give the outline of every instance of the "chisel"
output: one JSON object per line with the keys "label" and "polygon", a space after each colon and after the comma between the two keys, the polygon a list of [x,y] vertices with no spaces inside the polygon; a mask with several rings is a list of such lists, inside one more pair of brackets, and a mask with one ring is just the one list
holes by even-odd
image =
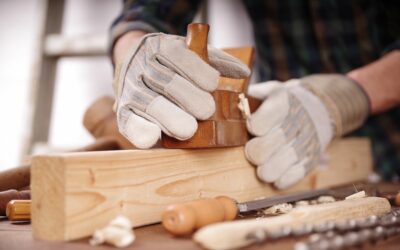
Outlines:
{"label": "chisel", "polygon": [[222,196],[214,198],[206,198],[180,204],[176,204],[168,206],[162,216],[162,223],[165,229],[171,233],[177,236],[190,234],[196,229],[198,229],[206,225],[218,222],[234,220],[239,213],[243,213],[283,203],[287,203],[296,201],[309,199],[324,195],[328,195],[332,193],[332,190],[326,189],[319,189],[317,190],[309,191],[286,195],[240,203],[231,198],[226,196]]}

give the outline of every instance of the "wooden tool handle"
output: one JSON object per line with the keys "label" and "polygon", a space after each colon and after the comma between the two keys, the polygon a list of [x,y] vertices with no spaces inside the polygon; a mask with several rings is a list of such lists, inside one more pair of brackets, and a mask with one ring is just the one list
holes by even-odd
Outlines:
{"label": "wooden tool handle", "polygon": [[198,23],[192,23],[188,25],[187,30],[186,43],[188,48],[194,52],[206,62],[208,63],[208,48],[207,50],[208,38],[209,26],[208,24]]}
{"label": "wooden tool handle", "polygon": [[17,199],[21,200],[26,199],[30,199],[30,190],[19,191],[14,189],[11,189],[6,191],[0,192],[0,215],[6,215],[6,208],[8,203],[12,200],[17,200]]}
{"label": "wooden tool handle", "polygon": [[[244,145],[249,139],[246,127],[246,118],[238,106],[240,102],[239,94],[245,92],[248,80],[248,78],[244,79],[233,79],[224,77],[220,77],[217,89],[211,93],[215,101],[215,113],[208,120],[198,121],[198,128],[196,132],[190,139],[182,141],[168,136],[164,134],[161,139],[161,145],[166,148],[206,148],[229,147]],[[209,25],[198,23],[188,24],[186,42],[188,49],[196,53],[200,58],[209,64],[207,42],[209,29]],[[229,51],[232,53],[236,51],[236,57],[248,66],[252,66],[253,48],[243,48]],[[251,107],[255,102],[259,106],[259,101],[253,101],[248,98]]]}
{"label": "wooden tool handle", "polygon": [[185,235],[189,234],[195,230],[209,224],[225,221],[229,221],[235,219],[238,213],[236,201],[226,196],[221,196],[214,199],[210,198],[198,200],[186,203],[173,205],[168,206],[162,217],[162,223],[165,229],[176,236]]}
{"label": "wooden tool handle", "polygon": [[6,211],[6,215],[10,221],[29,221],[31,217],[30,215],[31,213],[31,200],[11,200],[7,205]]}
{"label": "wooden tool handle", "polygon": [[335,222],[351,219],[357,219],[366,218],[372,215],[382,215],[391,211],[391,207],[387,199],[376,197],[368,197],[364,198],[360,198],[316,205],[306,206],[296,208],[287,214],[279,216],[259,219],[242,220],[225,223],[219,223],[205,227],[196,232],[192,239],[207,249],[236,249],[247,246],[256,242],[255,238],[248,237],[249,234],[261,231],[266,231],[272,233],[285,227],[298,227],[305,224],[317,225],[328,221]]}

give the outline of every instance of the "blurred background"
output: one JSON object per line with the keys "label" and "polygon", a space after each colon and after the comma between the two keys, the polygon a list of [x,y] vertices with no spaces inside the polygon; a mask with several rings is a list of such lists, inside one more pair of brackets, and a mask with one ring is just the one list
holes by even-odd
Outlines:
{"label": "blurred background", "polygon": [[[83,115],[88,106],[99,97],[106,95],[112,96],[112,66],[106,54],[108,29],[112,22],[118,15],[122,7],[122,0],[65,0],[61,8],[58,0],[48,0],[58,9],[59,15],[46,17],[47,0],[0,0],[0,7],[0,139],[0,170],[18,165],[24,157],[26,152],[37,154],[53,151],[63,151],[80,147],[93,142],[93,138],[85,129],[82,124]],[[249,20],[241,5],[241,0],[208,0],[203,15],[211,26],[209,42],[216,47],[235,47],[253,44],[252,32]],[[51,117],[47,140],[37,140],[32,137],[32,123],[36,120],[39,126],[43,116],[51,106]],[[46,82],[55,83],[52,101],[50,93],[41,98],[43,108],[35,112],[35,91],[53,92]],[[51,80],[51,69],[54,65],[54,81]],[[72,55],[65,52],[65,48],[72,48]],[[86,51],[84,56],[77,56],[77,52]],[[57,29],[58,22],[60,27],[58,32],[51,32]],[[29,147],[31,140],[36,142]]]}

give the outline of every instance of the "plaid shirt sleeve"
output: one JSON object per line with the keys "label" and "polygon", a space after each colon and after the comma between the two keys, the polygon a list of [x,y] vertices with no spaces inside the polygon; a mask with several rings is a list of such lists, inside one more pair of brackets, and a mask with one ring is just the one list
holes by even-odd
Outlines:
{"label": "plaid shirt sleeve", "polygon": [[109,44],[110,52],[117,38],[130,31],[137,30],[148,32],[160,32],[181,35],[186,35],[186,26],[192,21],[201,1],[202,0],[124,0],[123,10],[119,17],[113,22],[110,32],[110,39]]}

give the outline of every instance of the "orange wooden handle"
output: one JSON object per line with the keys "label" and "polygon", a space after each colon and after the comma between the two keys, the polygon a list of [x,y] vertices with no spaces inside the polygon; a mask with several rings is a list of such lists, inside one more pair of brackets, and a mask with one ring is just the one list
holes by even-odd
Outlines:
{"label": "orange wooden handle", "polygon": [[11,200],[7,205],[6,211],[6,215],[10,221],[29,221],[31,217],[31,200]]}
{"label": "orange wooden handle", "polygon": [[0,215],[6,215],[7,204],[12,200],[23,200],[30,199],[30,190],[18,191],[14,189],[10,189],[10,190],[0,192]]}
{"label": "orange wooden handle", "polygon": [[172,205],[168,206],[162,217],[162,224],[167,231],[177,236],[186,235],[191,233],[195,230],[209,224],[225,221],[229,221],[235,219],[238,213],[238,210],[236,201],[226,196],[221,196],[214,199],[210,198],[192,201],[187,203]]}
{"label": "orange wooden handle", "polygon": [[194,52],[206,62],[208,63],[208,48],[207,50],[208,38],[209,26],[208,24],[198,23],[192,23],[188,25],[187,30],[186,43],[188,48]]}

